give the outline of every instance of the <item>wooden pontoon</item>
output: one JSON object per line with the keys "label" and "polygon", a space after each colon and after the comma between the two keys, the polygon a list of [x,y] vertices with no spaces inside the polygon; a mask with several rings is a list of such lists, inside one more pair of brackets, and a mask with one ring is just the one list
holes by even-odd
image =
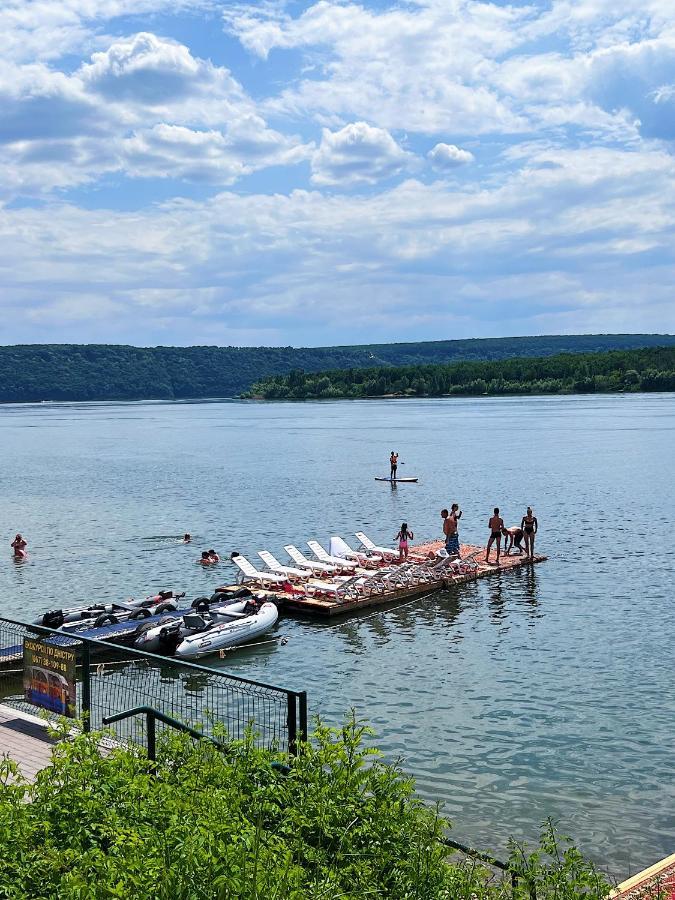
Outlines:
{"label": "wooden pontoon", "polygon": [[[326,596],[313,596],[297,593],[264,592],[283,598],[283,614],[295,614],[317,618],[328,618],[350,614],[362,609],[384,606],[432,594],[447,587],[510,571],[514,569],[545,561],[548,557],[536,554],[532,560],[522,555],[501,555],[498,568],[494,562],[495,550],[491,551],[489,565],[484,562],[485,548],[471,545],[461,545],[461,558],[471,560],[477,563],[477,568],[472,571],[455,575],[445,574],[436,581],[423,583],[375,594],[347,599],[336,600]],[[424,557],[431,552],[439,551],[443,546],[441,540],[411,547],[411,556]],[[373,575],[373,570],[363,570],[364,575]],[[231,586],[220,590],[235,590],[237,586]],[[295,587],[301,590],[301,583]]]}

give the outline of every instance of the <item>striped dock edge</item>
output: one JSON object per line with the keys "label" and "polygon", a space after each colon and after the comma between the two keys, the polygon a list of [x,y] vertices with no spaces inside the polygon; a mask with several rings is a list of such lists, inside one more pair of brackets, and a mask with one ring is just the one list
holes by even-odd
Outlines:
{"label": "striped dock edge", "polygon": [[610,900],[675,900],[675,853],[671,855],[624,881],[615,888],[610,895]]}

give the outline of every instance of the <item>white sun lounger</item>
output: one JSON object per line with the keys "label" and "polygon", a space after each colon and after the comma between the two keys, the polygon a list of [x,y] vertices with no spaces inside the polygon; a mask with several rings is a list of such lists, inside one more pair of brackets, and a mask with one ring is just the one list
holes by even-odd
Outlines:
{"label": "white sun lounger", "polygon": [[362,532],[356,532],[355,536],[366,551],[378,554],[385,558],[398,558],[399,554],[397,550],[378,546]]}
{"label": "white sun lounger", "polygon": [[258,555],[272,572],[286,577],[286,578],[303,580],[312,577],[312,570],[308,568],[299,568],[283,565],[275,558],[271,552],[267,551],[258,551]]}
{"label": "white sun lounger", "polygon": [[368,596],[373,593],[384,593],[385,587],[381,581],[364,576],[353,576],[349,578],[337,582],[331,582],[311,580],[305,584],[309,594],[327,595],[338,603],[364,595]]}
{"label": "white sun lounger", "polygon": [[283,548],[292,560],[298,567],[310,569],[314,572],[321,573],[325,575],[334,575],[339,569],[338,567],[307,558],[302,552],[293,545],[288,545]]}
{"label": "white sun lounger", "polygon": [[259,584],[263,589],[266,585],[278,585],[287,581],[287,578],[279,574],[258,571],[247,559],[240,555],[232,557],[232,562],[241,570],[240,583],[250,582]]}
{"label": "white sun lounger", "polygon": [[357,564],[366,568],[371,567],[375,567],[384,560],[381,555],[364,552],[355,551],[339,536],[332,536],[330,540],[330,553],[334,555],[338,558],[342,558],[346,560],[353,560]]}
{"label": "white sun lounger", "polygon": [[341,570],[346,570],[353,571],[356,563],[352,560],[348,560],[328,554],[326,550],[316,541],[312,540],[307,542],[307,544],[319,561],[337,567]]}

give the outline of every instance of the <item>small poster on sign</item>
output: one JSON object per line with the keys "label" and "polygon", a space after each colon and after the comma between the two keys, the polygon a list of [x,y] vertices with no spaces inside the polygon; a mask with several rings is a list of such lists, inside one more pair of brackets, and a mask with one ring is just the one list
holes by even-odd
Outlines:
{"label": "small poster on sign", "polygon": [[74,650],[64,648],[36,639],[24,638],[24,696],[28,702],[58,714],[72,718],[76,716],[76,654]]}

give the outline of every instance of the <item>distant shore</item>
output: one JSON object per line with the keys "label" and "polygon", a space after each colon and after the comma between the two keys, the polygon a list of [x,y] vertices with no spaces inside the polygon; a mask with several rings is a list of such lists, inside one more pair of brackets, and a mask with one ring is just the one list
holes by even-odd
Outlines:
{"label": "distant shore", "polygon": [[564,353],[552,356],[480,361],[469,361],[447,364],[376,367],[308,373],[298,370],[285,375],[270,376],[257,382],[242,397],[267,400],[373,399],[424,397],[570,395],[607,393],[648,393],[675,390],[675,347],[666,346],[639,349],[577,354]]}

